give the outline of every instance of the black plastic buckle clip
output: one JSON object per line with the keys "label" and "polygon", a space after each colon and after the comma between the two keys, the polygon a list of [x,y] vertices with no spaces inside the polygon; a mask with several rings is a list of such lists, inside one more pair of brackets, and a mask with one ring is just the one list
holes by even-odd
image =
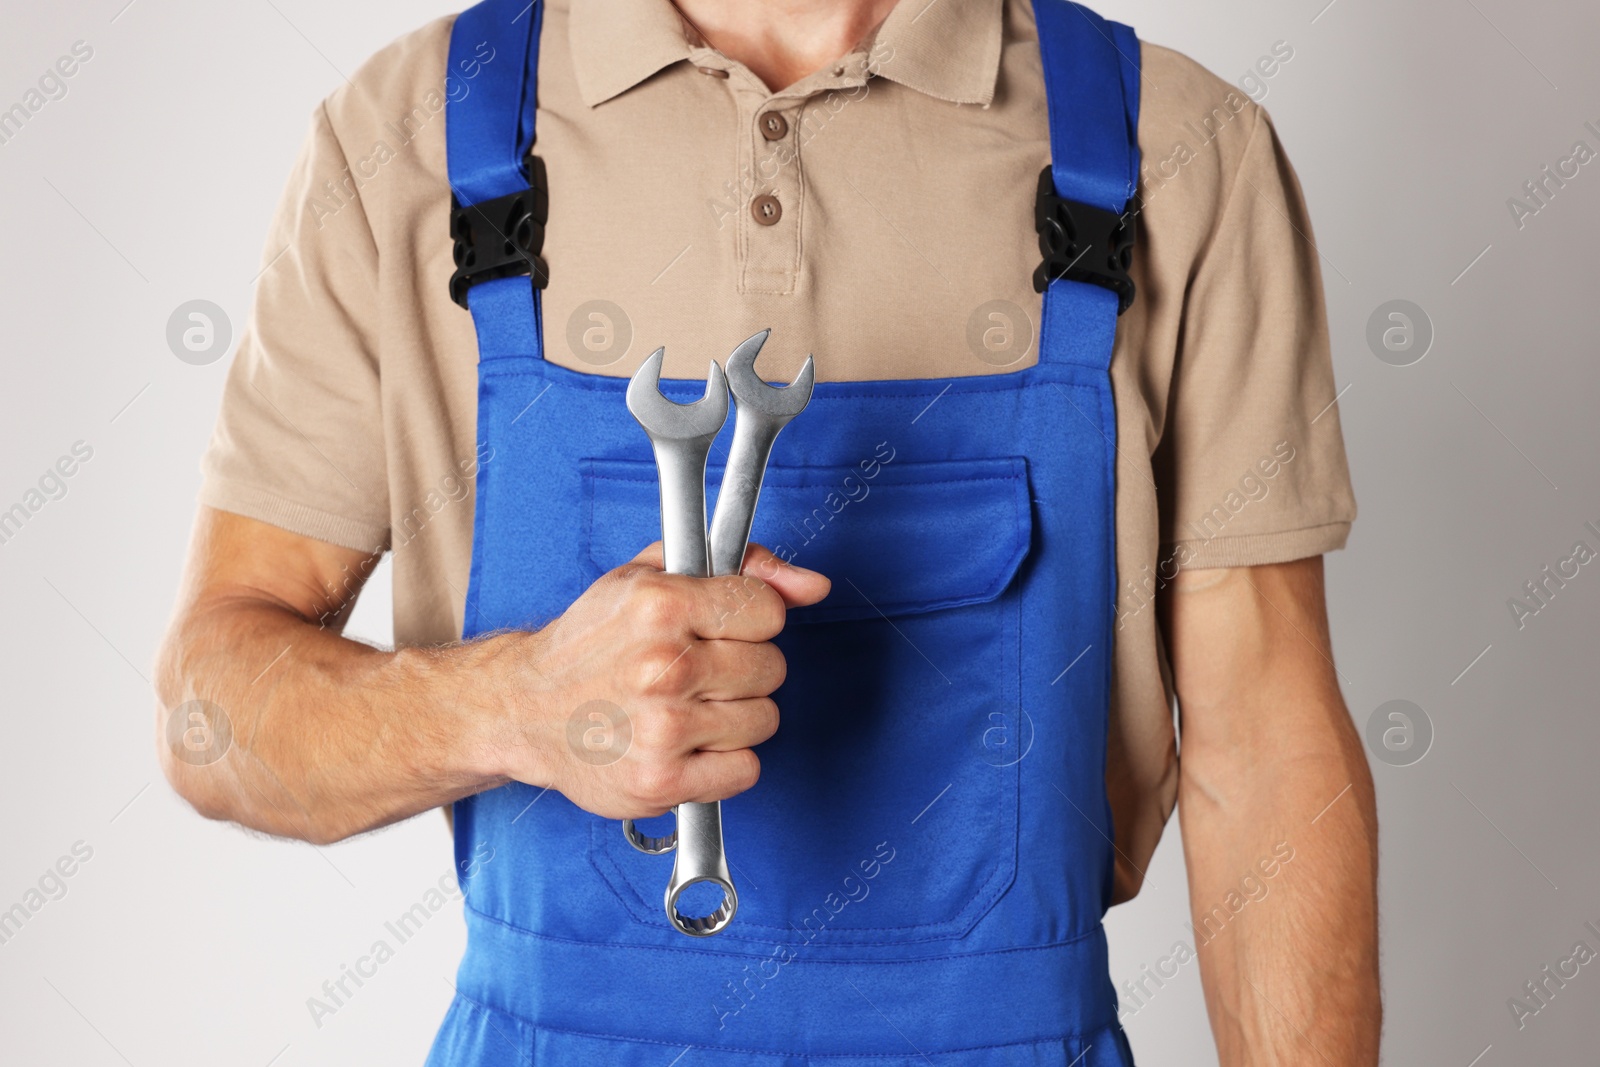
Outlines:
{"label": "black plastic buckle clip", "polygon": [[468,307],[467,294],[470,287],[483,281],[529,274],[533,287],[544,288],[548,283],[548,267],[541,255],[548,212],[548,188],[542,160],[529,156],[530,186],[525,190],[465,207],[452,195],[451,232],[454,242],[453,256],[456,267],[449,284],[450,298],[462,307]]}
{"label": "black plastic buckle clip", "polygon": [[1135,298],[1135,286],[1129,275],[1136,235],[1138,207],[1131,198],[1121,214],[1057,196],[1050,166],[1046,166],[1040,174],[1035,214],[1035,221],[1043,262],[1034,270],[1034,290],[1043,293],[1053,279],[1062,278],[1099,285],[1115,292],[1119,297],[1118,315],[1126,311]]}

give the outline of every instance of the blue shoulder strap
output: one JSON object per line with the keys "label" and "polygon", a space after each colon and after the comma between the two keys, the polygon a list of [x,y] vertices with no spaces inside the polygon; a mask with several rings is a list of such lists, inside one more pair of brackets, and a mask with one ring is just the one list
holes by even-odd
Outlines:
{"label": "blue shoulder strap", "polygon": [[[455,91],[448,94],[446,130],[449,181],[456,201],[463,207],[480,204],[527,190],[531,179],[525,163],[534,141],[539,36],[543,6],[538,0],[484,0],[456,17],[451,36],[447,80]],[[542,327],[538,290],[525,275],[484,280],[466,290],[466,299],[477,329],[480,360],[506,356],[541,356]]]}
{"label": "blue shoulder strap", "polygon": [[[1122,216],[1134,196],[1139,168],[1138,130],[1140,44],[1132,29],[1067,0],[1034,0],[1047,96],[1052,163],[1049,171],[1058,197]],[[1098,284],[1058,277],[1045,287],[1040,342],[1040,362],[1077,364],[1108,370],[1119,309],[1119,294]]]}

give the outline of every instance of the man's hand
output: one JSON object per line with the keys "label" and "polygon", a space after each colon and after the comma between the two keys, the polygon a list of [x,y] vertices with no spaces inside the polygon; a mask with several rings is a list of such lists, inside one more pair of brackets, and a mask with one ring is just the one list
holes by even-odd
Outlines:
{"label": "man's hand", "polygon": [[[783,629],[787,607],[815,603],[828,593],[828,581],[814,572],[782,565],[766,548],[750,547],[743,576],[701,579],[665,574],[659,542],[598,581],[557,620],[537,633],[509,636],[499,663],[511,674],[497,687],[507,694],[497,735],[502,755],[497,774],[556,789],[584,809],[609,818],[638,818],[662,814],[680,802],[708,802],[729,798],[755,785],[760,764],[752,748],[776,732],[779,712],[770,695],[784,682],[785,660],[771,640]],[[594,705],[621,710],[622,724],[608,724],[628,742],[618,759],[593,759],[572,743],[574,716]]]}
{"label": "man's hand", "polygon": [[[387,652],[341,637],[338,631],[370,568],[372,557],[226,512],[203,508],[197,522],[183,589],[157,663],[157,733],[163,768],[173,787],[203,814],[273,833],[326,844],[513,780],[557,789],[585,808],[610,817],[648,817],[681,802],[727,798],[753,785],[760,770],[751,746],[773,735],[778,720],[770,695],[784,679],[784,659],[770,641],[782,628],[786,607],[815,603],[828,593],[828,580],[751,546],[743,577],[697,580],[664,574],[658,546],[596,582],[566,613],[538,633],[506,632],[458,645]],[[170,739],[166,722],[179,706],[200,699],[223,710],[231,730],[231,748],[216,762],[193,761]],[[601,701],[625,710],[630,746],[609,766],[586,760],[571,741],[570,722]]]}
{"label": "man's hand", "polygon": [[1372,781],[1362,746],[1340,694],[1329,641],[1320,556],[1287,564],[1185,572],[1166,593],[1162,613],[1181,713],[1180,814],[1188,870],[1194,934],[1210,1018],[1224,1067],[1275,1064],[1369,1067],[1377,1063],[1381,1015],[1377,947],[1376,898],[1377,830]]}

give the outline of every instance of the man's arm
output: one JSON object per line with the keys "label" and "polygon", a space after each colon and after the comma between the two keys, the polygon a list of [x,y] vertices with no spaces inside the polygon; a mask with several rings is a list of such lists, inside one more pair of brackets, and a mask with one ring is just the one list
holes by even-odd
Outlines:
{"label": "man's arm", "polygon": [[[355,601],[366,555],[224,511],[200,509],[183,586],[157,665],[157,735],[163,769],[174,788],[203,814],[283,836],[327,844],[512,780],[557,789],[585,809],[614,818],[658,815],[679,802],[725,799],[754,785],[760,766],[751,748],[776,732],[777,711],[769,695],[784,679],[783,657],[769,641],[782,627],[786,608],[826,596],[828,581],[752,546],[744,578],[694,579],[664,574],[658,544],[596,582],[561,617],[536,633],[509,631],[455,646],[384,651],[350,640],[320,623]],[[595,766],[570,749],[568,722],[575,710],[595,699],[628,709],[631,747],[613,764]],[[231,744],[222,759],[198,766],[168,737],[167,719],[177,707],[197,699],[220,706],[231,724]]]}
{"label": "man's arm", "polygon": [[1224,1067],[1264,1064],[1325,1064],[1331,1067],[1376,1065],[1381,1017],[1376,920],[1377,825],[1372,781],[1361,743],[1342,699],[1332,661],[1324,599],[1321,556],[1284,564],[1183,573],[1166,593],[1163,618],[1180,709],[1181,737],[1179,802],[1195,936],[1208,1010]]}

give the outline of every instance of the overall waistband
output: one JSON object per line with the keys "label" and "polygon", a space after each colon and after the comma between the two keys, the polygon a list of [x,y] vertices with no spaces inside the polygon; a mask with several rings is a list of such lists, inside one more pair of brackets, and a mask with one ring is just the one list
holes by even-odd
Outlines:
{"label": "overall waistband", "polygon": [[469,940],[456,983],[459,994],[541,1028],[629,1040],[668,1042],[759,1053],[802,1055],[891,1055],[905,1052],[905,1030],[924,1054],[1043,1041],[1104,1030],[1116,1023],[1116,995],[1108,977],[1106,941],[1101,927],[1068,941],[1035,947],[894,961],[827,961],[807,959],[805,944],[774,945],[768,954],[745,954],[631,944],[584,943],[541,936],[478,912],[466,907]]}

